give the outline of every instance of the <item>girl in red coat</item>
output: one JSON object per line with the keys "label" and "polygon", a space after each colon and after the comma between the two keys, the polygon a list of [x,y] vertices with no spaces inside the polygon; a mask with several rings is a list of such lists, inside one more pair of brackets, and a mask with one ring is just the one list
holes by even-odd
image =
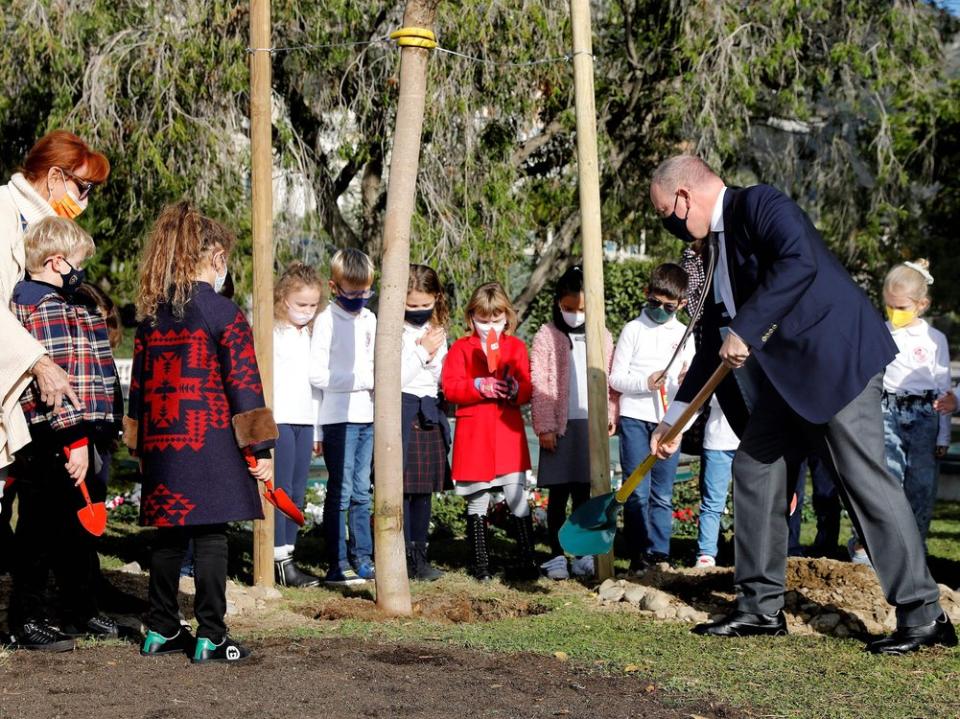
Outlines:
{"label": "girl in red coat", "polygon": [[470,573],[479,580],[491,579],[487,546],[486,516],[491,492],[502,491],[506,498],[517,543],[517,555],[513,573],[520,579],[537,579],[539,573],[533,550],[532,521],[525,484],[526,472],[531,466],[520,407],[530,401],[532,390],[527,349],[523,342],[511,335],[517,324],[516,313],[500,283],[487,283],[475,291],[466,309],[466,323],[472,332],[456,341],[449,350],[442,372],[443,391],[447,401],[457,405],[452,474],[457,494],[467,499],[468,539],[473,555]]}

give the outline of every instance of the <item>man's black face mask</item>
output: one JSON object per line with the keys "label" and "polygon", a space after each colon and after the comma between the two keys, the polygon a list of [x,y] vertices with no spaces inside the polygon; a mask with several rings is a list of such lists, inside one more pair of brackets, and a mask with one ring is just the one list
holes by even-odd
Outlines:
{"label": "man's black face mask", "polygon": [[665,229],[680,240],[689,243],[697,240],[689,231],[687,227],[687,217],[689,214],[689,206],[687,212],[687,216],[680,218],[676,212],[676,207],[679,200],[679,190],[675,196],[675,202],[673,210],[669,216],[662,218],[662,223]]}

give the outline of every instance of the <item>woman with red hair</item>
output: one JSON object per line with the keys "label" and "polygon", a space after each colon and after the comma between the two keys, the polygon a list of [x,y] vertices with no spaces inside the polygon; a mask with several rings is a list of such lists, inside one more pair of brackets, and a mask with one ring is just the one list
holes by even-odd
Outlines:
{"label": "woman with red hair", "polygon": [[[25,275],[25,254],[23,236],[30,225],[44,218],[57,215],[74,220],[86,207],[92,190],[107,179],[111,168],[105,155],[92,151],[77,135],[58,129],[46,135],[37,142],[25,158],[21,172],[15,173],[7,184],[0,186],[0,337],[4,338],[0,356],[0,497],[16,452],[31,440],[18,399],[34,377],[39,381],[42,402],[57,409],[65,399],[78,408],[81,404],[70,384],[69,377],[46,353],[42,345],[23,328],[9,308],[14,287]],[[54,270],[65,275],[74,272],[66,258],[57,257]],[[29,648],[43,648],[44,636],[33,637],[37,646]]]}

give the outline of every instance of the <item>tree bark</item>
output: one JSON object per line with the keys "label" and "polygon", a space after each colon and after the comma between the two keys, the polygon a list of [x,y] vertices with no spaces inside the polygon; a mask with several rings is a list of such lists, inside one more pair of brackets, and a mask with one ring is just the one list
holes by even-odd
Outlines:
{"label": "tree bark", "polygon": [[[410,228],[414,209],[421,137],[425,105],[426,73],[429,50],[415,47],[403,47],[401,53],[399,99],[391,160],[384,227],[379,311],[375,353],[375,422],[374,445],[376,487],[374,508],[377,606],[387,615],[410,615],[412,610],[406,564],[403,530],[403,468],[402,463],[400,362],[401,342],[409,266]],[[403,21],[404,26],[432,29],[439,0],[407,0]]]}

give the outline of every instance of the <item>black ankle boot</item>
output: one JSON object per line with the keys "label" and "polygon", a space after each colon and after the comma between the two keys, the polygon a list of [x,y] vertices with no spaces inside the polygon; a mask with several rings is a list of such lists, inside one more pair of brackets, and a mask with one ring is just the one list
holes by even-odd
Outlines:
{"label": "black ankle boot", "polygon": [[481,581],[486,581],[493,578],[489,568],[489,559],[487,547],[487,530],[486,517],[481,515],[467,514],[467,534],[468,542],[471,548],[473,561],[468,571],[472,576]]}
{"label": "black ankle boot", "polygon": [[302,588],[319,586],[320,582],[319,578],[315,576],[299,570],[295,565],[291,556],[285,559],[275,561],[275,574],[277,584],[283,587],[293,587]]}
{"label": "black ankle boot", "polygon": [[541,574],[535,557],[534,546],[532,516],[529,514],[523,517],[510,516],[513,527],[516,544],[515,559],[510,572],[512,578],[523,580],[537,580]]}
{"label": "black ankle boot", "polygon": [[428,547],[428,542],[413,542],[412,548],[414,559],[414,564],[416,569],[414,578],[421,581],[436,581],[445,573],[431,565],[427,557]]}

